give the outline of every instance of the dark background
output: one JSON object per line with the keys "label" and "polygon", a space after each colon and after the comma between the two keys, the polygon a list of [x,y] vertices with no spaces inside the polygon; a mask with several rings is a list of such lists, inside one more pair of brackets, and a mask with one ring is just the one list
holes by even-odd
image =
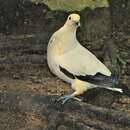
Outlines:
{"label": "dark background", "polygon": [[[63,25],[68,15],[73,12],[57,11],[52,11],[50,8],[43,4],[37,4],[32,3],[28,0],[0,0],[0,90],[1,94],[13,92],[14,94],[19,93],[30,93],[33,95],[37,94],[44,95],[49,95],[50,97],[53,95],[61,95],[68,92],[72,91],[69,85],[63,82],[59,79],[50,73],[46,61],[46,52],[48,41],[51,35],[58,29]],[[90,50],[103,62],[113,71],[117,71],[120,75],[120,81],[130,86],[130,1],[126,0],[109,0],[110,8],[97,8],[93,10],[89,8],[86,8],[81,11],[72,11],[81,14],[81,24],[82,26],[80,30],[78,30],[77,36],[82,45],[86,47]],[[43,129],[43,120],[44,120],[47,125],[46,121],[50,118],[45,116],[43,119],[43,116],[29,112],[24,111],[23,113],[19,112],[11,112],[10,107],[9,109],[0,111],[1,115],[0,120],[0,130],[39,130]],[[130,99],[127,97],[111,91],[100,89],[94,89],[89,91],[83,95],[85,102],[95,105],[95,107],[102,107],[104,111],[104,109],[113,109],[116,111],[124,111],[129,114],[130,110]],[[103,125],[99,125],[100,120],[98,118],[96,125],[99,127],[94,127],[94,123],[92,126],[92,122],[93,118],[88,119],[94,130],[99,129],[111,129],[115,130],[120,128],[124,130],[129,129],[130,125],[115,124],[111,121],[111,125],[106,125],[106,121],[102,120],[101,121]],[[80,125],[76,127],[75,123],[73,128],[70,127],[74,124],[69,123],[71,124],[66,127],[67,129],[79,129]],[[56,129],[60,129],[64,130],[66,125],[61,126],[56,123],[57,125]],[[84,129],[88,129],[85,123],[81,125],[83,125]],[[12,97],[12,102],[15,102],[15,95],[13,99]],[[52,130],[54,129],[52,126]],[[73,108],[73,101],[72,106]]]}

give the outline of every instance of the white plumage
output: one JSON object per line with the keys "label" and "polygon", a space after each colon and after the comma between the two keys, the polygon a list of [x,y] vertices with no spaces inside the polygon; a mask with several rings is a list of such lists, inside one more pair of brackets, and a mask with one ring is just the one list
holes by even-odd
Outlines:
{"label": "white plumage", "polygon": [[[96,83],[100,77],[104,79],[105,75],[107,78],[111,76],[111,73],[109,69],[102,63],[97,59],[95,55],[94,55],[87,49],[82,46],[78,41],[76,37],[76,31],[78,27],[80,24],[80,16],[77,14],[72,14],[70,15],[69,15],[67,20],[63,27],[62,27],[52,35],[49,42],[47,52],[47,58],[49,67],[52,72],[60,78],[65,81],[71,84],[73,90],[76,90],[73,94],[61,97],[59,100],[63,100],[64,104],[68,99],[73,98],[80,100],[74,96],[76,96],[83,93],[84,92],[88,89],[90,89],[94,87],[99,87],[98,82],[96,85]],[[107,87],[105,88],[110,89],[121,92],[121,89],[115,88],[117,89]],[[87,76],[88,81],[86,79],[86,74]],[[99,80],[101,82],[102,80],[103,79]]]}
{"label": "white plumage", "polygon": [[64,68],[65,68],[72,73],[76,75],[84,75],[85,77],[86,73],[88,75],[94,75],[99,72],[105,75],[110,76],[111,74],[111,73],[107,67],[98,60],[95,56],[82,46],[78,43],[77,42],[77,46],[76,46],[71,50],[68,52],[64,54],[59,56],[58,58],[57,56],[57,63],[63,67]]}

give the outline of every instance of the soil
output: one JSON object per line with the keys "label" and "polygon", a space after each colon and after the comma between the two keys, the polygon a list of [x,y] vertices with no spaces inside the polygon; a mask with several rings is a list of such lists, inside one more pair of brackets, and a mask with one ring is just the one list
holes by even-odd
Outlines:
{"label": "soil", "polygon": [[[28,1],[27,0],[24,4],[21,0],[19,3],[15,0],[13,2],[6,0],[0,6],[0,47],[0,92],[21,92],[37,94],[56,95],[60,96],[61,95],[72,92],[70,85],[62,81],[51,73],[47,65],[46,56],[46,50],[49,38],[65,21],[68,13],[61,11],[52,11],[44,5],[39,4],[37,5],[33,4]],[[97,57],[103,60],[103,52],[101,51],[104,45],[104,39],[110,40],[113,38],[119,50],[122,57],[125,58],[126,65],[122,73],[122,81],[129,85],[130,85],[130,59],[129,61],[130,53],[129,49],[130,47],[130,35],[129,37],[130,29],[128,25],[130,20],[129,17],[124,19],[128,21],[124,25],[121,18],[120,19],[116,24],[115,17],[111,17],[112,12],[113,10],[106,8],[91,10],[87,8],[79,12],[81,16],[82,27],[77,34],[80,41],[86,47],[95,53]],[[34,114],[35,113],[19,113],[0,111],[0,130],[41,130],[43,127],[44,118]],[[117,93],[106,90],[95,89],[90,91],[85,94],[84,101],[91,104],[107,108],[111,108],[115,110],[120,110],[125,112],[130,113],[130,100],[127,96],[123,96]],[[64,126],[60,126],[59,130],[65,130]],[[117,30],[117,23],[121,26]],[[125,13],[120,10],[119,14]],[[120,17],[123,17],[125,16],[120,14]],[[127,11],[130,11],[130,9],[127,8]],[[128,50],[125,52],[121,50]],[[115,9],[114,7],[111,9]],[[83,98],[84,96],[80,97]],[[117,6],[116,9],[117,12]]]}

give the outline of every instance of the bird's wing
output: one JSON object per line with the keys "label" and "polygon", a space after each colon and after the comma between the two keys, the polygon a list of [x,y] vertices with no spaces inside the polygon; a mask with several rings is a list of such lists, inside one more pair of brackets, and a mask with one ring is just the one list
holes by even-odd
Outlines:
{"label": "bird's wing", "polygon": [[[111,73],[109,69],[102,63],[90,52],[85,48],[80,45],[76,45],[78,46],[76,47],[72,50],[67,53],[64,54],[57,57],[57,62],[60,68],[60,70],[66,75],[71,77],[69,78],[75,78],[75,77],[81,80],[90,82],[95,84],[99,83],[104,85],[108,83],[107,79],[111,77]],[[113,80],[109,81],[110,82]]]}
{"label": "bird's wing", "polygon": [[70,72],[76,75],[94,75],[98,73],[102,73],[103,75],[110,76],[111,74],[110,70],[102,63],[90,52],[85,48],[80,45],[77,45],[75,48],[68,52],[63,54],[64,55],[60,55],[57,57],[57,61],[60,66],[66,69]]}

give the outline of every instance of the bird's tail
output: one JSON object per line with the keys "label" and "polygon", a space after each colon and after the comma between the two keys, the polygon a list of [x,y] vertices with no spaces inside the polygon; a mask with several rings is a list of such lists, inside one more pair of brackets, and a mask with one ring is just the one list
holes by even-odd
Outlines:
{"label": "bird's tail", "polygon": [[120,84],[119,87],[121,88],[123,96],[124,95],[126,95],[130,97],[130,89],[127,85],[123,84]]}
{"label": "bird's tail", "polygon": [[[115,85],[118,85],[120,87],[116,89],[118,90],[117,91],[123,94],[124,95],[126,95],[130,97],[130,88],[126,85],[122,83],[121,84],[119,79],[120,79],[119,73],[115,72],[113,72],[112,77],[112,78],[114,81]],[[116,90],[115,89],[115,91],[116,91]]]}
{"label": "bird's tail", "polygon": [[130,97],[130,87],[129,87],[126,85],[120,82],[120,78],[119,73],[115,72],[113,72],[110,78],[107,79],[107,83],[112,87],[105,87],[108,89],[114,91],[116,91],[124,95],[126,95]]}

